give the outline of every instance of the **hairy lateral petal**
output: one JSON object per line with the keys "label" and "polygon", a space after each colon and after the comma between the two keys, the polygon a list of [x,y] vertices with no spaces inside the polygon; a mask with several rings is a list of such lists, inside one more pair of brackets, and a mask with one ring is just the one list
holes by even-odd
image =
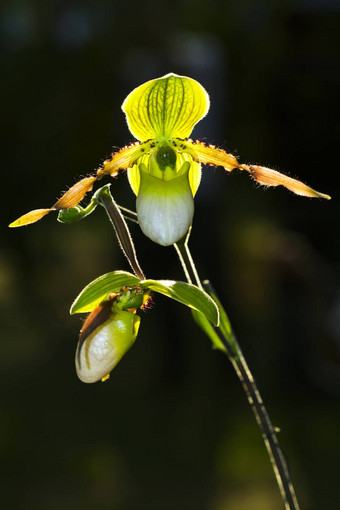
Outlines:
{"label": "hairy lateral petal", "polygon": [[96,175],[83,178],[65,192],[59,200],[50,209],[39,209],[31,211],[20,217],[9,225],[11,227],[17,227],[31,224],[38,221],[51,211],[57,211],[72,208],[78,205],[84,198],[87,192],[91,191],[96,180],[107,174],[114,176],[118,174],[119,169],[125,169],[132,166],[139,157],[145,153],[150,151],[156,145],[150,142],[145,144],[135,143],[122,149],[113,155],[111,159],[104,162],[103,167],[98,170]]}
{"label": "hairy lateral petal", "polygon": [[83,179],[70,188],[53,206],[52,208],[42,209],[37,209],[29,212],[20,217],[9,225],[10,228],[28,225],[37,222],[50,212],[75,207],[84,197],[88,191],[92,190],[93,184],[96,180],[96,177],[92,176]]}
{"label": "hairy lateral petal", "polygon": [[238,168],[247,171],[253,178],[257,182],[262,185],[269,186],[277,186],[281,185],[298,195],[309,197],[314,197],[318,198],[331,199],[329,195],[321,193],[304,184],[300,181],[287,176],[279,172],[263,166],[253,165],[239,164],[235,156],[227,153],[223,150],[212,146],[207,146],[203,143],[198,141],[195,142],[189,141],[177,141],[178,150],[184,151],[192,155],[193,159],[202,163],[215,166],[222,166],[228,171]]}
{"label": "hairy lateral petal", "polygon": [[51,211],[54,209],[37,209],[29,212],[23,215],[16,220],[9,224],[9,227],[13,228],[28,225],[34,223],[38,221]]}
{"label": "hairy lateral petal", "polygon": [[109,174],[113,177],[119,173],[117,172],[121,169],[124,170],[133,166],[138,159],[143,155],[151,151],[157,144],[153,141],[149,141],[145,143],[140,143],[136,142],[124,147],[117,152],[112,155],[111,159],[106,160],[103,164],[103,167],[97,171],[97,176],[100,177],[105,174]]}
{"label": "hairy lateral petal", "polygon": [[52,209],[60,210],[74,207],[82,201],[88,191],[92,190],[94,182],[106,174],[113,176],[118,174],[119,169],[125,169],[133,165],[138,158],[147,151],[151,151],[150,144],[141,144],[135,143],[123,148],[113,155],[111,159],[105,161],[102,168],[98,170],[96,176],[86,177],[78,182],[67,191],[54,205]]}
{"label": "hairy lateral petal", "polygon": [[92,177],[87,177],[81,180],[71,187],[54,205],[52,209],[58,210],[71,208],[76,206],[84,198],[86,193],[92,190],[94,182],[95,182],[97,177],[91,176]]}
{"label": "hairy lateral petal", "polygon": [[254,165],[240,165],[240,168],[250,172],[255,181],[262,185],[269,186],[277,186],[281,185],[298,195],[308,197],[330,199],[329,195],[321,193],[304,184],[300,181],[287,176],[277,171],[265,167]]}
{"label": "hairy lateral petal", "polygon": [[235,156],[224,151],[212,145],[206,145],[202,142],[198,141],[194,142],[191,140],[173,140],[172,145],[176,147],[178,151],[183,151],[191,155],[195,161],[208,165],[221,166],[227,171],[231,171],[239,166],[238,162]]}

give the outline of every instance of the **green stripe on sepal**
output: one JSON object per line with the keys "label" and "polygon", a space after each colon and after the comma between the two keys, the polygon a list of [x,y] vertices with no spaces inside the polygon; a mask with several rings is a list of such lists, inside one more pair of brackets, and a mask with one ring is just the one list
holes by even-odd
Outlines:
{"label": "green stripe on sepal", "polygon": [[137,277],[130,273],[123,271],[115,271],[103,275],[94,280],[90,283],[82,290],[73,303],[70,310],[70,314],[90,312],[104,300],[107,299],[110,293],[119,292],[123,286],[132,287],[138,285],[140,281]]}
{"label": "green stripe on sepal", "polygon": [[162,294],[179,302],[203,314],[217,327],[219,323],[219,311],[213,299],[204,291],[193,285],[183,282],[168,280],[145,280],[140,282],[140,286]]}
{"label": "green stripe on sepal", "polygon": [[210,105],[209,96],[203,87],[196,81],[190,78],[170,73],[160,78],[146,82],[132,91],[122,104],[122,109],[125,113],[130,131],[138,140],[143,141],[150,139],[167,140],[173,137],[184,138],[189,137],[195,124],[207,114]]}

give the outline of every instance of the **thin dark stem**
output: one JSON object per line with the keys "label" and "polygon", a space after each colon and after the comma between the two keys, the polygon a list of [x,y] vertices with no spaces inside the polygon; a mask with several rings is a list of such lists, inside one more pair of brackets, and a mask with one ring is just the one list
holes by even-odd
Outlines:
{"label": "thin dark stem", "polygon": [[[268,453],[284,504],[286,510],[299,510],[299,506],[291,480],[287,464],[278,442],[276,434],[254,379],[243,354],[239,344],[230,326],[230,334],[228,339],[222,332],[220,328],[216,328],[216,332],[224,346],[227,354],[242,385],[260,430]],[[179,253],[181,262],[183,266],[189,263],[189,267],[186,266],[185,274],[195,275],[195,279],[202,289],[202,286],[188,247],[188,237],[184,243],[180,243],[176,249]],[[209,281],[204,281],[203,285],[205,289],[212,297],[217,296]]]}
{"label": "thin dark stem", "polygon": [[117,205],[121,212],[124,218],[128,220],[137,224],[139,224],[137,217],[137,213],[128,209],[117,204]]}
{"label": "thin dark stem", "polygon": [[[255,381],[245,359],[239,344],[233,332],[231,342],[227,341],[219,329],[216,329],[220,339],[227,350],[227,354],[238,376],[261,431],[264,442],[269,455],[286,510],[298,510],[299,507],[285,458],[279,445],[275,431],[270,419]],[[206,291],[210,294],[217,296],[209,281],[204,281],[203,284]]]}
{"label": "thin dark stem", "polygon": [[109,218],[113,226],[119,242],[120,246],[136,276],[144,281],[145,276],[138,262],[135,249],[129,230],[121,212],[112,197],[109,190],[103,188],[103,192],[98,196],[98,202],[104,207]]}

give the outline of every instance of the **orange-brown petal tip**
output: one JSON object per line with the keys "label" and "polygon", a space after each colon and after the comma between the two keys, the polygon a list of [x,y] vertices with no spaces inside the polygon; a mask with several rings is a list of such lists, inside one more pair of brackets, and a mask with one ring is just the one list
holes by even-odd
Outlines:
{"label": "orange-brown petal tip", "polygon": [[[267,186],[277,186],[281,185],[285,187],[296,194],[302,196],[318,198],[331,199],[329,195],[321,193],[304,184],[300,181],[287,176],[277,171],[264,167],[256,165],[249,165],[248,167],[254,180],[260,184]],[[244,167],[247,165],[243,165]]]}
{"label": "orange-brown petal tip", "polygon": [[13,228],[28,225],[34,223],[38,221],[51,211],[54,209],[37,209],[29,212],[20,217],[9,225],[10,228]]}

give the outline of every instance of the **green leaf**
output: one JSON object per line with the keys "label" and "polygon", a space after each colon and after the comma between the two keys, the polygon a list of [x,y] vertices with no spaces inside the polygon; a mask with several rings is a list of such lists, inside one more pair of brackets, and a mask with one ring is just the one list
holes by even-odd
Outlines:
{"label": "green leaf", "polygon": [[107,299],[110,293],[119,292],[123,286],[132,287],[137,286],[162,294],[179,302],[203,314],[210,321],[217,326],[219,322],[219,314],[218,309],[212,298],[206,292],[191,284],[169,280],[141,280],[132,274],[124,271],[115,271],[103,275],[93,281],[84,288],[75,300],[71,307],[70,314],[90,312],[104,300]]}
{"label": "green leaf", "polygon": [[226,349],[219,337],[215,329],[212,325],[202,313],[195,311],[197,310],[192,310],[192,314],[195,321],[198,325],[211,340],[214,348],[223,351],[224,353],[228,353]]}
{"label": "green leaf", "polygon": [[215,292],[211,284],[207,279],[202,283],[205,289],[209,295],[214,301],[217,306],[219,311],[220,321],[219,328],[222,334],[234,352],[234,356],[238,356],[239,352],[238,344],[233,332],[230,321],[225,310],[222,305]]}
{"label": "green leaf", "polygon": [[219,324],[219,314],[217,306],[206,292],[193,285],[182,282],[167,280],[145,280],[140,282],[141,286],[169,297],[203,314],[216,326]]}
{"label": "green leaf", "polygon": [[219,327],[223,335],[226,339],[231,345],[234,345],[235,341],[234,336],[230,322],[228,317],[221,303],[217,297],[213,292],[212,292],[207,291],[216,304],[219,310],[220,318],[220,322]]}
{"label": "green leaf", "polygon": [[138,140],[143,141],[150,139],[167,140],[174,137],[179,138],[189,138],[195,124],[207,114],[210,105],[209,96],[203,87],[196,81],[190,78],[170,73],[160,78],[146,82],[132,91],[122,104],[122,109],[125,113],[130,131]]}
{"label": "green leaf", "polygon": [[90,312],[104,300],[107,299],[110,293],[119,292],[123,286],[132,287],[138,285],[140,281],[137,277],[130,273],[123,271],[115,271],[103,275],[93,281],[85,287],[77,297],[73,303],[70,310],[70,314]]}
{"label": "green leaf", "polygon": [[[232,350],[235,358],[239,355],[239,348],[235,337],[228,317],[212,286],[207,279],[203,284],[208,294],[213,300],[218,309],[220,322],[219,323],[219,330]],[[221,339],[217,332],[206,319],[204,316],[193,311],[193,317],[196,322],[212,341],[214,348],[221,350],[229,355],[230,354]]]}

